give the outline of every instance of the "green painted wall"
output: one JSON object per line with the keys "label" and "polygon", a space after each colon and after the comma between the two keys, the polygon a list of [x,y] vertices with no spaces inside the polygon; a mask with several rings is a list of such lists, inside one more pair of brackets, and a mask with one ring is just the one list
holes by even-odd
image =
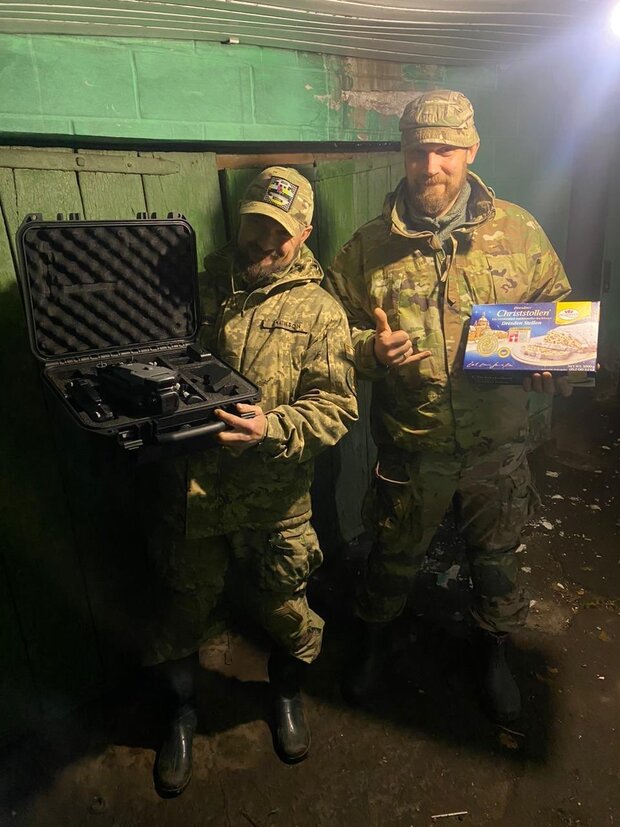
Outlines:
{"label": "green painted wall", "polygon": [[[473,101],[482,144],[474,169],[503,197],[523,205],[537,216],[561,256],[565,256],[573,169],[582,126],[592,106],[592,89],[597,86],[596,102],[602,96],[605,55],[578,65],[574,56],[552,52],[531,54],[527,59],[506,65],[461,68],[388,62],[259,47],[202,42],[36,35],[0,35],[0,136],[11,143],[28,144],[27,136],[75,136],[76,146],[84,136],[141,140],[233,142],[291,142],[362,141],[398,141],[398,118],[413,91],[444,86],[464,91]],[[613,242],[620,206],[612,200],[609,224],[609,257],[617,270],[619,256]],[[617,317],[618,297],[612,290],[604,299],[612,308],[607,317]]]}
{"label": "green painted wall", "polygon": [[556,168],[548,164],[548,152],[564,129],[563,89],[569,82],[564,72],[542,72],[538,66],[459,68],[373,61],[257,47],[196,42],[50,36],[0,35],[0,133],[20,133],[20,144],[28,134],[99,136],[114,138],[209,141],[398,141],[398,117],[413,91],[441,86],[456,88],[472,97],[483,142],[475,168],[494,185],[499,195],[516,201],[535,212],[560,251],[564,250],[571,158],[560,159]]}
{"label": "green painted wall", "polygon": [[[85,136],[139,140],[233,142],[290,142],[298,143],[336,141],[398,141],[398,118],[413,91],[444,86],[464,91],[473,101],[482,144],[474,169],[503,197],[523,205],[537,216],[562,258],[566,254],[569,210],[576,153],[594,103],[605,107],[605,88],[611,85],[607,55],[592,55],[591,61],[552,50],[531,53],[526,59],[506,65],[461,68],[399,63],[239,45],[187,41],[36,35],[0,35],[0,134],[6,142],[27,145],[29,136],[75,136],[75,146]],[[620,258],[614,239],[620,206],[614,196],[610,205],[608,256],[617,272]],[[608,321],[618,316],[618,297],[615,286],[605,297]],[[596,284],[597,274],[572,273]]]}

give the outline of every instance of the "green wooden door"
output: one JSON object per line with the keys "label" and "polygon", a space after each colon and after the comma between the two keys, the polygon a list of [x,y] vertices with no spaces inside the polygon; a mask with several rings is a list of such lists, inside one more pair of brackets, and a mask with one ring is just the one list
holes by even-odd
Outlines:
{"label": "green wooden door", "polygon": [[40,211],[47,220],[73,211],[88,219],[135,218],[137,212],[184,213],[196,231],[199,260],[224,242],[224,226],[215,157],[209,154],[171,153],[162,154],[60,149],[0,148],[0,376],[3,382],[0,397],[0,607],[0,737],[32,720],[32,716],[60,714],[102,682],[131,648],[126,639],[144,571],[144,557],[135,517],[135,475],[133,465],[75,427],[43,390],[29,345],[16,277],[15,233],[25,214]]}
{"label": "green wooden door", "polygon": [[[316,225],[319,241],[319,260],[326,269],[338,250],[352,236],[356,229],[380,213],[386,194],[392,191],[402,176],[402,158],[399,153],[384,153],[349,160],[318,163],[315,185],[317,204]],[[335,509],[341,536],[346,542],[362,534],[361,506],[375,459],[375,448],[370,432],[370,383],[362,381],[358,385],[360,418],[341,442],[332,456],[331,475],[334,481]]]}

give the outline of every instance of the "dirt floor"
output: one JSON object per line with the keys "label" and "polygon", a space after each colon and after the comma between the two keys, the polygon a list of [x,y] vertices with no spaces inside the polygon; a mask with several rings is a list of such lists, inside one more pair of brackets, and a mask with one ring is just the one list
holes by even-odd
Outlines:
{"label": "dirt floor", "polygon": [[0,755],[0,825],[48,827],[360,827],[426,827],[461,823],[478,827],[603,827],[620,824],[620,593],[620,421],[617,408],[596,403],[583,389],[556,405],[554,440],[531,456],[543,506],[525,533],[520,554],[531,597],[529,626],[516,638],[511,660],[524,694],[524,716],[509,730],[493,726],[478,705],[465,621],[469,576],[447,520],[414,591],[409,610],[394,632],[385,691],[365,709],[349,709],[340,698],[339,679],[350,658],[355,628],[349,613],[350,583],[367,548],[361,543],[329,561],[313,586],[313,602],[328,620],[323,656],[312,671],[307,688],[307,707],[314,737],[310,759],[294,767],[281,763],[272,750],[264,643],[235,632],[222,635],[201,651],[200,728],[195,744],[194,778],[182,797],[172,800],[159,799],[152,786],[152,765],[159,734],[157,705],[135,682],[50,727],[41,737],[5,747]]}

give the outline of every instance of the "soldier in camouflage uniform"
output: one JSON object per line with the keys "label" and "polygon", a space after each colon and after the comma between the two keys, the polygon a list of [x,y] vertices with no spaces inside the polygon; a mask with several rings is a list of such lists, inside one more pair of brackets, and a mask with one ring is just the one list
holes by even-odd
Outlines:
{"label": "soldier in camouflage uniform", "polygon": [[[351,328],[358,376],[373,381],[372,426],[379,457],[364,506],[365,523],[374,540],[357,606],[358,615],[365,621],[363,654],[344,687],[350,699],[358,701],[375,689],[379,678],[385,625],[403,610],[413,578],[447,509],[453,504],[457,526],[468,547],[473,587],[472,614],[480,647],[482,689],[496,719],[511,720],[520,713],[520,694],[505,660],[506,635],[523,624],[529,607],[519,581],[516,553],[522,530],[536,502],[525,453],[528,395],[518,386],[478,384],[461,370],[472,304],[553,301],[566,298],[570,288],[561,263],[538,222],[522,208],[500,199],[469,169],[479,145],[471,104],[461,93],[443,90],[419,94],[406,108],[400,121],[406,175],[387,197],[382,215],[361,227],[336,256],[326,286],[345,308]],[[547,374],[534,374],[524,382],[525,390],[570,393],[566,383]]]}
{"label": "soldier in camouflage uniform", "polygon": [[208,258],[201,282],[202,327],[199,341],[261,388],[261,405],[237,404],[237,413],[215,412],[229,428],[216,436],[221,446],[170,464],[160,475],[158,497],[151,505],[161,524],[150,543],[162,577],[173,589],[167,612],[154,632],[151,663],[160,663],[174,694],[169,734],[157,755],[156,774],[158,789],[168,794],[178,794],[190,780],[191,744],[196,722],[193,694],[193,672],[197,649],[204,640],[215,603],[221,594],[227,570],[236,593],[274,641],[268,669],[276,707],[276,742],[280,755],[289,762],[304,758],[311,742],[300,694],[302,672],[320,653],[323,621],[307,604],[307,580],[323,558],[311,523],[310,489],[314,457],[324,448],[335,444],[357,417],[353,352],[345,314],[337,302],[321,288],[322,270],[304,243],[312,229],[313,195],[309,182],[295,170],[272,166],[252,181],[240,206],[240,227],[237,241]]}

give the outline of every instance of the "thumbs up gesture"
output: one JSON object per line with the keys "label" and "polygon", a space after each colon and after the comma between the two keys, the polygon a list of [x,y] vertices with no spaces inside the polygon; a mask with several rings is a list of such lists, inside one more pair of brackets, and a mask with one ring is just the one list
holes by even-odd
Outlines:
{"label": "thumbs up gesture", "polygon": [[399,367],[415,362],[421,361],[431,355],[431,351],[427,350],[419,352],[407,333],[402,330],[392,331],[385,312],[382,308],[378,307],[373,310],[376,322],[376,328],[374,340],[374,347],[375,357],[380,364],[389,367]]}

